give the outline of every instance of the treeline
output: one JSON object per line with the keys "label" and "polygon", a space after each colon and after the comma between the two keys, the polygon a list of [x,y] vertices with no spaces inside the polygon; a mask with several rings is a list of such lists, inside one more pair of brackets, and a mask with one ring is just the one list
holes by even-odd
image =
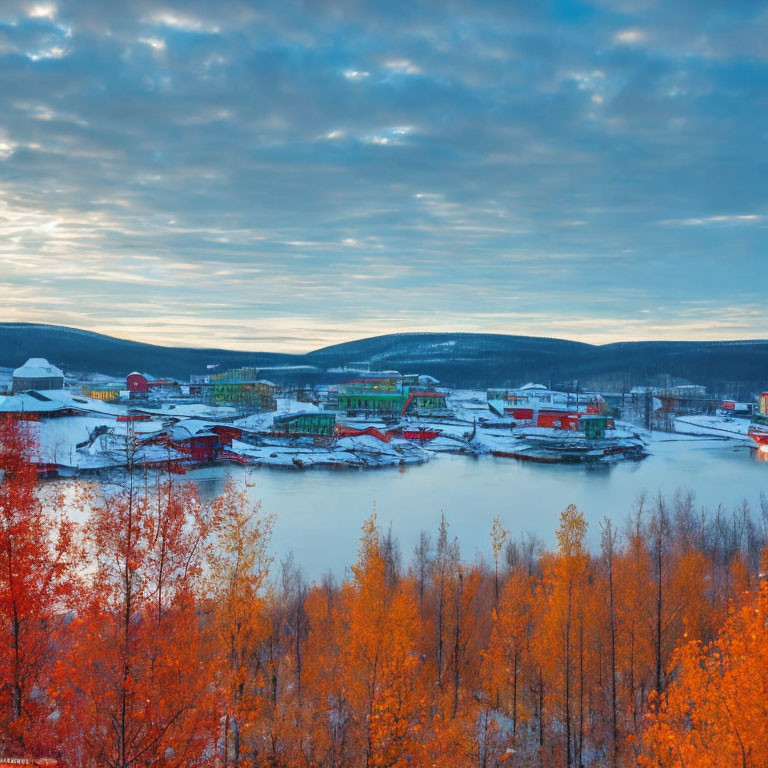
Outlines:
{"label": "treeline", "polygon": [[[272,521],[234,485],[208,505],[171,476],[152,488],[134,478],[111,493],[86,487],[41,497],[22,424],[0,424],[0,756],[53,756],[69,767],[222,766],[285,768],[384,768],[534,766],[760,766],[768,764],[768,592],[761,579],[768,507],[704,514],[689,495],[640,501],[620,531],[607,519],[601,526],[601,548],[588,552],[584,517],[573,505],[562,512],[555,551],[546,551],[534,537],[513,538],[497,519],[489,535],[489,560],[467,562],[445,519],[433,536],[423,533],[414,552],[403,555],[391,534],[382,534],[373,516],[363,525],[358,556],[349,579],[308,584],[292,559],[275,563],[268,554]],[[89,513],[82,527],[72,523],[66,511],[78,505]]]}

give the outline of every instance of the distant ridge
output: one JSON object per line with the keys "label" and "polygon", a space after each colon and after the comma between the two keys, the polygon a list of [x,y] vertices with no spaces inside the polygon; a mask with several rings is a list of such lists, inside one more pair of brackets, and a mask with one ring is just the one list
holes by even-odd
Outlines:
{"label": "distant ridge", "polygon": [[[378,336],[329,346],[306,354],[244,352],[207,348],[167,347],[120,339],[70,327],[27,323],[0,323],[0,366],[15,368],[31,357],[44,357],[66,371],[92,371],[121,377],[133,370],[179,377],[204,372],[208,364],[219,363],[223,368],[245,366],[271,368],[264,376],[281,383],[314,383],[344,379],[345,375],[328,373],[328,369],[341,367],[353,361],[368,361],[373,368],[432,374],[446,384],[479,387],[517,385],[532,380],[555,386],[571,385],[617,391],[641,384],[685,381],[706,385],[711,391],[746,398],[768,388],[768,340],[679,342],[671,341],[623,342],[599,346],[562,339],[498,334],[456,333],[401,333]],[[302,366],[301,370],[291,370],[287,366]]]}

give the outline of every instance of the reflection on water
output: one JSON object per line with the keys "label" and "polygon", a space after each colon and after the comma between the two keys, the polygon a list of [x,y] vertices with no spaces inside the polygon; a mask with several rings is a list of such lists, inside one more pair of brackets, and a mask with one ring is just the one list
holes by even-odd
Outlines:
{"label": "reflection on water", "polygon": [[734,443],[717,440],[682,440],[655,444],[652,455],[643,461],[597,466],[530,464],[509,459],[482,457],[442,456],[424,465],[367,471],[299,471],[233,467],[204,468],[190,473],[203,498],[212,498],[221,491],[228,477],[248,483],[250,497],[262,500],[264,511],[277,514],[273,550],[278,559],[292,551],[309,576],[314,578],[329,570],[338,575],[355,560],[360,525],[375,507],[381,527],[390,527],[399,540],[404,557],[408,561],[421,530],[436,531],[442,511],[446,513],[452,535],[458,536],[464,557],[471,560],[478,550],[488,557],[490,524],[497,513],[514,537],[533,531],[551,547],[560,512],[571,502],[581,507],[590,526],[590,543],[598,545],[599,521],[606,516],[621,524],[640,495],[672,494],[679,488],[694,491],[699,504],[713,508],[721,503],[730,509],[744,500],[757,507],[761,492],[768,493],[768,456]]}

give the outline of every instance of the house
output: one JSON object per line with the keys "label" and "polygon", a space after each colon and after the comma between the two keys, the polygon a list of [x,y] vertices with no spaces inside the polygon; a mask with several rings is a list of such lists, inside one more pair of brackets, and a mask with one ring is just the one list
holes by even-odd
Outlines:
{"label": "house", "polygon": [[64,375],[62,371],[43,358],[30,358],[24,365],[14,370],[11,393],[16,393],[31,390],[54,390],[63,389],[64,383]]}
{"label": "house", "polygon": [[334,434],[336,419],[335,413],[326,411],[308,411],[274,416],[273,431],[279,434],[302,436],[329,437]]}
{"label": "house", "polygon": [[220,437],[208,423],[193,419],[189,419],[177,423],[167,430],[168,438],[171,446],[182,453],[186,454],[196,461],[210,461],[214,459],[221,445]]}

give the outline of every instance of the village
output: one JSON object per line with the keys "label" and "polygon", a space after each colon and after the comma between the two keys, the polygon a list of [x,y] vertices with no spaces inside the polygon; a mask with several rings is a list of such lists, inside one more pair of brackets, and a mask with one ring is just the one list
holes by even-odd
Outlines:
{"label": "village", "polygon": [[344,383],[310,387],[276,385],[254,368],[220,370],[214,366],[183,381],[133,371],[120,381],[89,373],[69,374],[42,358],[32,358],[0,380],[0,413],[25,419],[33,426],[37,468],[41,477],[66,477],[128,469],[151,469],[182,474],[192,467],[220,463],[288,468],[373,468],[423,463],[444,454],[499,457],[541,463],[604,463],[643,459],[658,439],[727,439],[765,454],[768,450],[768,392],[762,392],[753,404],[713,398],[694,384],[663,388],[638,387],[627,393],[568,392],[533,383],[484,391],[446,388],[430,375],[371,370],[367,363],[352,364]]}

